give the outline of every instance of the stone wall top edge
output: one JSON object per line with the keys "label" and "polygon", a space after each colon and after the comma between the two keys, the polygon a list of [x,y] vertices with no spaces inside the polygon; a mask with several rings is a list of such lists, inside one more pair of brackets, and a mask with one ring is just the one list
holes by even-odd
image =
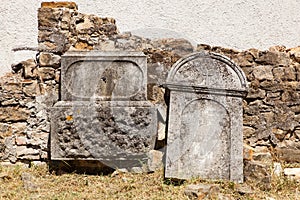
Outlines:
{"label": "stone wall top edge", "polygon": [[73,9],[77,10],[78,8],[77,4],[75,2],[67,1],[61,2],[57,2],[51,1],[53,2],[42,2],[41,4],[41,8],[60,8],[64,7],[66,8]]}
{"label": "stone wall top edge", "polygon": [[129,57],[134,56],[141,57],[145,57],[145,55],[143,52],[137,51],[105,51],[93,50],[91,51],[67,51],[64,55],[63,53],[62,57],[70,57],[83,56],[87,56],[92,57],[97,56],[114,57],[118,56],[119,57],[124,57],[128,56]]}

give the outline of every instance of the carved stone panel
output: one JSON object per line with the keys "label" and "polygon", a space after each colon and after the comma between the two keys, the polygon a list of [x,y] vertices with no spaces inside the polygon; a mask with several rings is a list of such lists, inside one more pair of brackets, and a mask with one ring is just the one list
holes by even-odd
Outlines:
{"label": "carved stone panel", "polygon": [[64,55],[62,61],[62,100],[70,100],[74,101],[81,100],[114,100],[133,101],[142,100],[146,100],[146,86],[147,82],[146,65],[146,58],[143,54],[135,52],[99,52],[69,52]]}

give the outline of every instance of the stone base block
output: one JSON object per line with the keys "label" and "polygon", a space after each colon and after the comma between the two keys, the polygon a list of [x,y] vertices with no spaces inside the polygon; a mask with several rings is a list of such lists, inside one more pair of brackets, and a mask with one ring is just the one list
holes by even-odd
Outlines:
{"label": "stone base block", "polygon": [[123,168],[124,163],[132,163],[132,166],[147,160],[147,153],[154,148],[157,130],[157,113],[156,109],[153,105],[146,101],[140,102],[108,102],[71,102],[63,101],[56,104],[51,111],[51,160],[97,160],[105,163],[106,162],[112,167]]}

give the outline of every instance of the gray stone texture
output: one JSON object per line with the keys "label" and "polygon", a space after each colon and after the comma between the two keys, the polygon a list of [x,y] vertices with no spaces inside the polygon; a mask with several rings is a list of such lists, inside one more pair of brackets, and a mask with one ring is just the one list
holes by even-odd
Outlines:
{"label": "gray stone texture", "polygon": [[143,53],[133,52],[120,52],[82,51],[78,51],[74,52],[68,52],[63,55],[62,67],[61,90],[62,100],[66,101],[89,100],[111,100],[115,101],[118,100],[135,101],[146,100],[147,90],[147,64],[145,55]]}
{"label": "gray stone texture", "polygon": [[[142,163],[147,164],[148,152],[154,148],[157,130],[157,112],[155,107],[151,103],[146,101],[147,95],[147,66],[146,57],[143,53],[135,52],[123,52],[77,51],[65,53],[62,57],[61,78],[61,100],[51,110],[51,160],[72,160],[76,159],[91,160],[98,160],[114,168],[131,168],[139,166]],[[131,166],[128,164],[132,162]]]}
{"label": "gray stone texture", "polygon": [[72,159],[92,159],[104,161],[111,160],[122,160],[145,159],[147,152],[154,148],[156,134],[156,109],[146,102],[100,102],[96,104],[91,102],[65,102],[61,101],[52,110],[51,137],[51,159],[55,160]]}
{"label": "gray stone texture", "polygon": [[228,179],[239,182],[243,182],[243,163],[242,148],[243,144],[242,135],[242,99],[246,94],[247,85],[245,75],[235,64],[225,57],[212,53],[199,52],[191,55],[180,60],[174,65],[169,74],[165,86],[168,90],[169,100],[169,115],[167,121],[168,125],[165,176],[166,178],[187,179],[195,177],[218,179]]}

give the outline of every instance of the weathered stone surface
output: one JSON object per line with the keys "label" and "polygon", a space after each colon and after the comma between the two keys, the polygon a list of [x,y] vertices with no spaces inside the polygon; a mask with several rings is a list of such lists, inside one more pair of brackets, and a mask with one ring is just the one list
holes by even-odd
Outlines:
{"label": "weathered stone surface", "polygon": [[40,52],[39,59],[39,64],[42,68],[43,67],[47,66],[55,68],[59,67],[61,61],[61,57],[58,55],[56,55],[52,53],[42,52],[41,54]]}
{"label": "weathered stone surface", "polygon": [[29,148],[25,146],[17,146],[16,149],[16,154],[17,158],[33,160],[37,160],[40,159],[39,152],[39,150],[31,148]]}
{"label": "weathered stone surface", "polygon": [[165,50],[171,51],[180,56],[184,56],[193,52],[194,48],[191,43],[187,40],[183,39],[176,39],[171,38],[167,39],[160,39],[152,41],[152,44],[154,48],[159,48]]}
{"label": "weathered stone surface", "polygon": [[257,89],[250,88],[248,93],[247,96],[248,100],[249,98],[252,99],[261,99],[265,98],[266,93],[265,90]]}
{"label": "weathered stone surface", "polygon": [[290,64],[290,60],[288,56],[285,52],[284,52],[266,51],[259,53],[259,57],[255,60],[258,64],[259,63],[266,65],[271,65],[288,66]]}
{"label": "weathered stone surface", "polygon": [[40,67],[42,68],[38,68],[37,70],[39,78],[44,81],[47,80],[56,78],[55,77],[55,69],[48,67]]}
{"label": "weathered stone surface", "polygon": [[256,79],[260,81],[267,80],[273,80],[272,68],[273,67],[268,65],[266,66],[260,65],[262,66],[258,66],[253,69],[253,74]]}
{"label": "weathered stone surface", "polygon": [[156,150],[150,150],[148,154],[148,161],[147,166],[148,164],[148,170],[151,171],[155,171],[161,169],[163,166],[163,152]]}
{"label": "weathered stone surface", "polygon": [[39,8],[38,17],[38,26],[39,30],[47,29],[54,30],[58,28],[59,26],[59,19],[60,19],[62,14],[62,10],[57,8],[53,8],[55,9],[44,7],[46,8]]}
{"label": "weathered stone surface", "polygon": [[279,160],[284,161],[290,163],[299,162],[300,158],[300,150],[298,149],[282,148],[276,148],[275,151],[276,155]]}
{"label": "weathered stone surface", "polygon": [[169,107],[167,144],[165,177],[169,178],[186,179],[199,176],[202,178],[227,179],[239,182],[243,182],[242,155],[242,98],[245,94],[246,84],[246,79],[241,70],[227,59],[217,54],[209,54],[201,52],[182,59],[175,64],[169,74],[165,86],[170,92],[168,101]]}
{"label": "weathered stone surface", "polygon": [[263,189],[270,189],[271,177],[270,166],[258,161],[245,161],[244,164],[244,173],[245,181],[248,182],[253,183],[259,187]]}
{"label": "weathered stone surface", "polygon": [[195,185],[187,185],[184,191],[185,195],[187,195],[189,199],[194,200],[211,199],[219,199],[218,196],[219,192],[219,188],[217,185],[205,184],[199,184]]}
{"label": "weathered stone surface", "polygon": [[80,51],[82,52],[71,52],[67,53],[63,56],[62,81],[62,100],[94,100],[98,99],[103,100],[131,100],[135,101],[142,100],[146,100],[147,90],[146,85],[147,81],[146,64],[146,58],[143,54],[136,52],[101,52],[97,51],[87,52]]}
{"label": "weathered stone surface", "polygon": [[300,46],[298,46],[298,47],[290,49],[290,51],[289,51],[291,55],[292,58],[296,60],[295,61],[299,62],[300,64]]}
{"label": "weathered stone surface", "polygon": [[4,139],[4,138],[12,136],[13,131],[12,130],[12,126],[9,124],[4,123],[0,123],[0,139]]}
{"label": "weathered stone surface", "polygon": [[28,119],[30,112],[24,108],[12,107],[0,107],[0,122],[9,122],[26,121]]}
{"label": "weathered stone surface", "polygon": [[273,173],[272,174],[278,177],[280,177],[282,175],[283,171],[281,164],[277,162],[274,162],[273,165]]}
{"label": "weathered stone surface", "polygon": [[300,168],[285,168],[284,171],[284,175],[287,176],[295,178],[296,180],[300,180]]}
{"label": "weathered stone surface", "polygon": [[154,148],[156,133],[156,110],[148,105],[140,102],[127,104],[120,102],[117,105],[109,102],[95,105],[82,102],[78,104],[74,103],[67,104],[61,102],[61,106],[57,105],[52,109],[51,142],[51,159],[94,159],[106,161],[121,160],[139,160],[137,159],[145,160],[147,152]]}
{"label": "weathered stone surface", "polygon": [[66,8],[73,9],[77,10],[78,7],[75,2],[42,2],[41,5],[42,8]]}
{"label": "weathered stone surface", "polygon": [[22,62],[23,68],[23,72],[24,78],[36,78],[37,74],[36,75],[36,70],[37,64],[34,59],[29,59],[27,60]]}
{"label": "weathered stone surface", "polygon": [[19,145],[26,145],[27,143],[27,138],[25,137],[16,137],[16,144]]}
{"label": "weathered stone surface", "polygon": [[23,91],[26,96],[33,97],[37,95],[35,94],[37,94],[39,90],[37,81],[32,81],[30,82],[24,83],[23,86]]}

